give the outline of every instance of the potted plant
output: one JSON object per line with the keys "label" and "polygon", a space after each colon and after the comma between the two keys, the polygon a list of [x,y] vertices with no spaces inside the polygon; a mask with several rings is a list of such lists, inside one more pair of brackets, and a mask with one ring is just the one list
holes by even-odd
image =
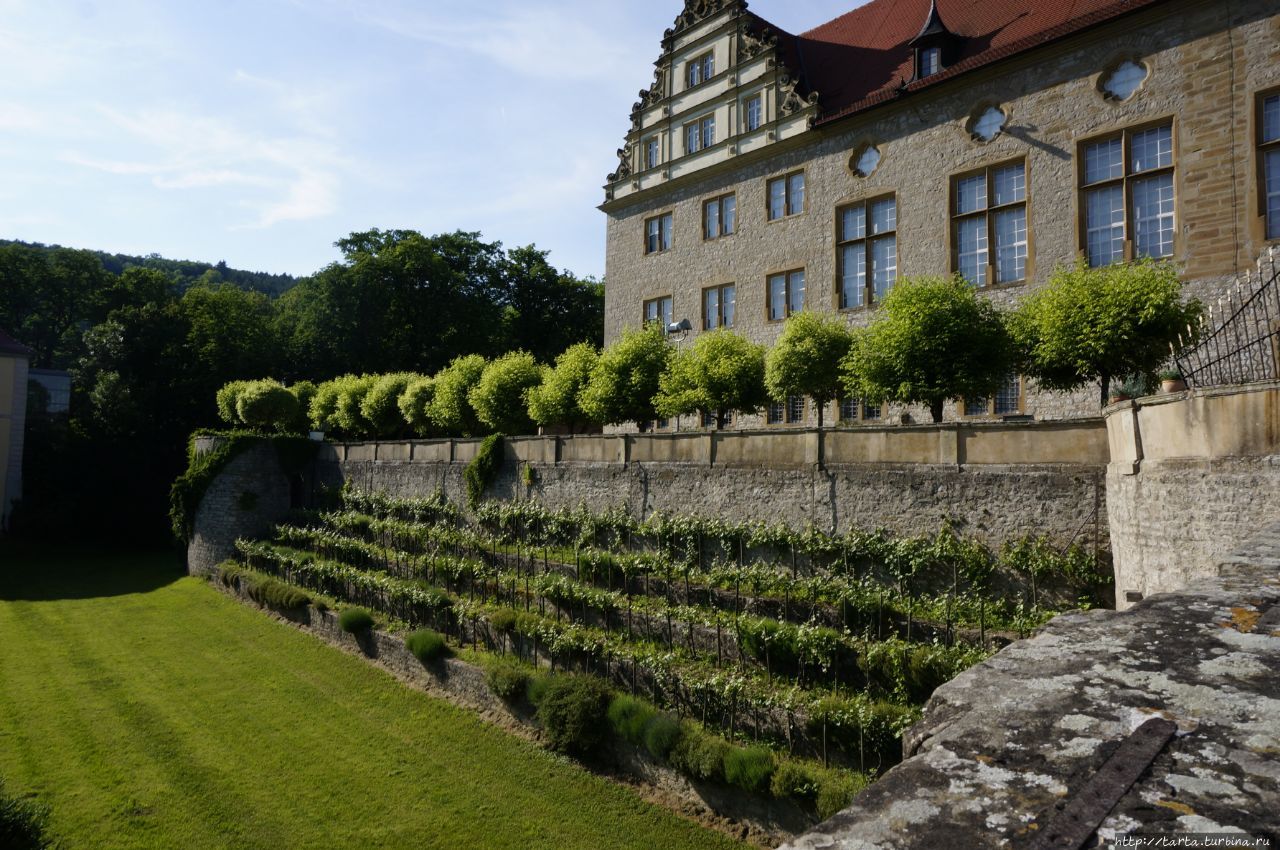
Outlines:
{"label": "potted plant", "polygon": [[1162,392],[1166,393],[1173,393],[1186,391],[1188,387],[1179,369],[1175,368],[1171,368],[1161,372],[1159,376],[1161,383]]}

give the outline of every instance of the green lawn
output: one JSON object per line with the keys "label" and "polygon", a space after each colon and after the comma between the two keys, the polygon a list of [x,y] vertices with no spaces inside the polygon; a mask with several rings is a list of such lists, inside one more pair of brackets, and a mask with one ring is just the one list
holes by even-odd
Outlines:
{"label": "green lawn", "polygon": [[66,848],[523,848],[713,848],[738,846],[471,716],[401,685],[386,674],[182,576],[174,559],[159,557],[32,557],[0,548],[0,772],[12,794],[33,794],[52,808],[51,830]]}

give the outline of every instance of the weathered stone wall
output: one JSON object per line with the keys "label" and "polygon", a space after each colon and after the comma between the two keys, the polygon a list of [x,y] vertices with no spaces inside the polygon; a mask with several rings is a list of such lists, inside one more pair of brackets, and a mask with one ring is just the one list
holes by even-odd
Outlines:
{"label": "weathered stone wall", "polygon": [[1033,639],[1018,642],[939,689],[904,742],[907,759],[857,798],[851,807],[785,847],[795,850],[910,850],[1026,847],[1046,831],[1064,804],[1076,797],[1127,736],[1149,718],[1159,716],[1175,722],[1179,731],[1104,819],[1097,836],[1109,840],[1121,835],[1234,832],[1280,840],[1280,773],[1274,755],[1280,748],[1280,525],[1237,553],[1222,575],[1201,580],[1182,591],[1148,598],[1127,612],[1074,613],[1057,618]]}
{"label": "weathered stone wall", "polygon": [[[1250,265],[1265,243],[1259,230],[1254,115],[1256,94],[1280,84],[1280,62],[1275,61],[1280,22],[1271,0],[1241,0],[1235,3],[1177,2],[1163,4],[991,68],[969,74],[754,155],[744,155],[698,180],[681,181],[608,207],[606,339],[615,339],[624,327],[640,325],[644,300],[672,295],[675,319],[688,318],[700,329],[702,288],[736,283],[736,329],[758,342],[772,344],[782,327],[766,318],[766,275],[783,270],[806,269],[808,310],[831,312],[837,308],[836,209],[843,204],[896,193],[899,276],[946,274],[952,269],[949,206],[951,176],[1021,158],[1027,166],[1030,266],[1027,284],[985,290],[996,302],[1009,303],[1044,285],[1056,264],[1073,263],[1082,247],[1079,230],[1079,141],[1156,120],[1173,120],[1176,209],[1175,255],[1190,294],[1204,297]],[[802,167],[806,169],[807,209],[783,221],[766,222],[766,179]],[[1124,103],[1103,98],[1098,79],[1122,58],[1139,58],[1151,71],[1141,90]],[[1043,419],[1092,414],[1097,410],[1097,391],[1092,389],[1068,396],[1031,392],[1025,410]],[[739,232],[708,243],[701,239],[701,202],[735,191]],[[642,222],[658,210],[672,210],[675,235],[671,251],[645,256]],[[966,128],[977,109],[996,103],[1009,116],[1005,132],[989,143],[976,142]],[[879,168],[865,180],[850,172],[849,159],[868,141],[883,153]],[[841,312],[852,326],[865,324],[871,315],[866,309]]]}
{"label": "weathered stone wall", "polygon": [[1107,411],[1111,460],[1107,473],[1107,500],[1117,586],[1117,602],[1122,608],[1145,595],[1182,588],[1196,578],[1215,574],[1224,555],[1280,516],[1280,384],[1266,384],[1148,398],[1113,406]]}
{"label": "weathered stone wall", "polygon": [[[948,520],[960,531],[996,545],[1024,535],[1045,536],[1062,544],[1073,542],[1106,548],[1107,540],[1104,473],[1101,465],[1072,464],[1006,465],[912,464],[861,464],[734,467],[672,462],[593,463],[520,463],[508,458],[487,496],[500,499],[534,499],[553,508],[586,505],[598,510],[621,505],[638,518],[659,511],[743,521],[783,522],[799,529],[811,524],[826,531],[885,528],[901,535],[933,534]],[[428,496],[440,490],[454,502],[465,505],[464,462],[376,460],[367,452],[349,453],[338,447],[325,450],[320,459],[319,479],[332,487],[347,482],[361,489],[405,497]],[[533,484],[525,484],[524,466],[532,470]]]}
{"label": "weathered stone wall", "polygon": [[[283,519],[291,508],[293,491],[289,479],[281,467],[275,448],[267,441],[251,447],[234,458],[210,484],[195,515],[193,536],[188,546],[187,559],[188,572],[196,576],[212,573],[217,565],[235,553],[234,542],[241,537],[250,538],[264,535]],[[198,438],[196,452],[212,451],[220,438]]]}

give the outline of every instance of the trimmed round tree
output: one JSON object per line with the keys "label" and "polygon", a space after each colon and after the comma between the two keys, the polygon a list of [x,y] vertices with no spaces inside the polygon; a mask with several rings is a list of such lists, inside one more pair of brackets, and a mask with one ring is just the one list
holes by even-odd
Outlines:
{"label": "trimmed round tree", "polygon": [[428,413],[435,393],[434,379],[427,377],[419,377],[407,385],[398,400],[398,408],[404,421],[417,436],[424,437],[435,435],[439,430]]}
{"label": "trimmed round tree", "polygon": [[714,415],[717,430],[724,428],[730,412],[754,412],[767,403],[768,396],[765,390],[765,349],[726,328],[700,334],[693,346],[676,354],[672,360],[669,369],[660,377],[659,390],[654,400],[656,411],[664,418],[699,412]]}
{"label": "trimmed round tree", "polygon": [[323,382],[316,389],[310,400],[308,407],[311,426],[317,430],[330,431],[337,429],[336,410],[339,396],[345,380],[354,376],[348,375]]}
{"label": "trimmed round tree", "polygon": [[579,398],[580,407],[592,421],[614,425],[630,422],[640,424],[657,418],[654,399],[659,390],[659,379],[669,366],[673,353],[661,327],[654,323],[641,330],[626,330],[616,342],[601,353]]}
{"label": "trimmed round tree", "polygon": [[1047,286],[1024,301],[1008,320],[1022,371],[1048,390],[1072,391],[1096,380],[1100,382],[1101,405],[1107,404],[1111,379],[1135,373],[1151,375],[1168,359],[1170,347],[1187,328],[1198,324],[1201,308],[1197,300],[1184,303],[1176,270],[1169,264],[1146,260],[1091,269],[1083,261],[1054,271]]}
{"label": "trimmed round tree", "polygon": [[787,319],[781,336],[766,358],[765,383],[769,395],[779,402],[791,396],[807,396],[813,399],[818,412],[818,427],[822,429],[825,406],[841,392],[841,364],[850,352],[853,338],[845,323],[831,317],[809,312],[802,312]]}
{"label": "trimmed round tree", "polygon": [[1015,367],[1008,333],[999,311],[961,277],[900,279],[885,299],[870,326],[854,335],[853,345],[843,364],[843,384],[851,396],[927,405],[935,423],[942,421],[945,402],[952,398],[993,396]]}
{"label": "trimmed round tree", "polygon": [[227,383],[217,391],[215,400],[218,413],[220,418],[229,425],[234,426],[242,424],[237,408],[239,397],[243,391],[255,382],[247,380],[235,380]]}
{"label": "trimmed round tree", "polygon": [[473,354],[456,358],[434,377],[435,392],[428,411],[429,418],[444,432],[469,437],[479,436],[485,429],[467,397],[473,387],[479,383],[487,362],[483,356]]}
{"label": "trimmed round tree", "polygon": [[589,424],[590,419],[580,406],[579,396],[586,386],[600,354],[591,343],[578,343],[568,348],[556,358],[554,367],[544,371],[541,383],[529,391],[529,413],[534,422],[544,426],[563,425],[575,432]]}
{"label": "trimmed round tree", "polygon": [[370,437],[373,431],[372,424],[363,416],[363,403],[366,396],[380,378],[375,375],[363,375],[342,377],[332,419],[347,438],[356,439],[364,439]]}
{"label": "trimmed round tree", "polygon": [[296,396],[278,381],[267,379],[250,382],[242,388],[237,397],[237,412],[240,422],[247,427],[260,432],[284,432],[292,430],[298,420],[299,409]]}
{"label": "trimmed round tree", "polygon": [[479,381],[469,392],[468,399],[479,420],[493,432],[508,435],[530,434],[534,429],[534,423],[528,412],[528,393],[542,381],[542,368],[533,355],[522,351],[508,353],[490,362],[484,369]]}
{"label": "trimmed round tree", "polygon": [[399,437],[407,432],[407,424],[399,409],[399,400],[410,384],[422,376],[412,373],[392,373],[378,377],[362,400],[361,407],[361,414],[364,420],[370,424],[372,436],[381,439]]}

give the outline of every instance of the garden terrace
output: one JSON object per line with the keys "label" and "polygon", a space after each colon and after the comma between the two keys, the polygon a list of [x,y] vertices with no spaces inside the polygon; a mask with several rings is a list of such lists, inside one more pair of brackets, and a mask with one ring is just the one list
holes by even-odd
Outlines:
{"label": "garden terrace", "polygon": [[934,688],[984,657],[991,642],[1030,631],[1070,600],[1096,593],[1102,582],[1094,561],[1078,549],[1060,553],[1038,541],[1020,541],[996,555],[945,530],[930,538],[904,540],[877,533],[834,536],[758,524],[738,525],[660,515],[640,524],[621,512],[551,511],[529,502],[478,505],[471,524],[444,498],[401,500],[346,490],[328,512],[299,513],[269,541],[240,543],[241,561],[256,570],[345,603],[368,606],[407,626],[440,629],[457,645],[516,656],[532,664],[592,672],[659,705],[733,737],[761,741],[792,753],[870,770],[897,760],[899,736]]}

